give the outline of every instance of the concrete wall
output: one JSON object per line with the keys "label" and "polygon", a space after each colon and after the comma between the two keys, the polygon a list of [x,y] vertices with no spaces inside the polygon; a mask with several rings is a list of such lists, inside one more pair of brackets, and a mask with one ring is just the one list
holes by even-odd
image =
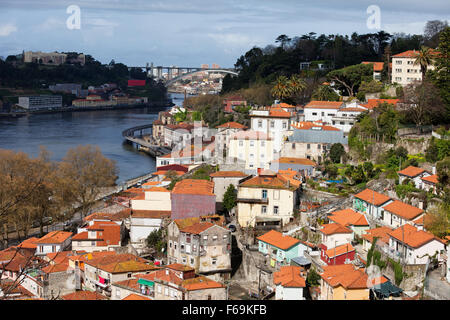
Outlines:
{"label": "concrete wall", "polygon": [[239,183],[244,179],[241,177],[213,177],[212,180],[214,183],[214,193],[216,196],[216,200],[217,202],[221,202],[223,201],[223,197],[226,191],[230,184],[234,185],[234,186],[237,191]]}
{"label": "concrete wall", "polygon": [[308,142],[292,141],[288,141],[283,144],[280,157],[306,158],[318,162],[322,162],[324,158],[326,151],[326,147],[331,148],[331,144],[327,143],[316,143]]}
{"label": "concrete wall", "polygon": [[[247,140],[245,139],[237,140],[232,139],[229,143],[228,161],[233,158],[237,158],[239,162],[244,160],[246,169],[252,169],[261,168],[268,169],[270,161],[274,160],[274,150],[275,146],[272,140],[260,140],[252,139]],[[264,144],[262,147],[262,142]]]}
{"label": "concrete wall", "polygon": [[192,217],[198,217],[203,215],[207,215],[215,212],[216,198],[215,196],[203,195],[179,194],[172,194],[172,200],[171,198],[172,207],[172,211],[171,218],[176,219]]}

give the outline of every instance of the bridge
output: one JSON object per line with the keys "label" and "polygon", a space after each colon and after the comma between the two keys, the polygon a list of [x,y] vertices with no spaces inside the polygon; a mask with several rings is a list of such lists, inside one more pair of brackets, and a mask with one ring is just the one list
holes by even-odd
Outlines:
{"label": "bridge", "polygon": [[[145,67],[137,66],[139,67],[129,67],[129,69],[134,68],[140,68],[146,70],[147,76],[152,77],[165,81],[167,86],[181,79],[186,76],[194,74],[200,72],[219,73],[230,74],[235,76],[239,73],[233,68],[216,68],[188,67],[184,67],[168,66],[170,67],[162,66],[156,66],[152,63],[146,63]],[[167,79],[163,77],[163,71],[167,71]]]}
{"label": "bridge", "polygon": [[[139,149],[142,147],[146,148],[148,153],[155,157],[164,155],[171,152],[171,149],[164,147],[158,145],[147,141],[142,138],[144,131],[148,129],[152,129],[153,125],[149,124],[150,125],[143,125],[134,127],[127,129],[122,132],[122,136],[128,141],[133,143],[137,145]],[[136,132],[139,132],[139,135],[135,135]]]}

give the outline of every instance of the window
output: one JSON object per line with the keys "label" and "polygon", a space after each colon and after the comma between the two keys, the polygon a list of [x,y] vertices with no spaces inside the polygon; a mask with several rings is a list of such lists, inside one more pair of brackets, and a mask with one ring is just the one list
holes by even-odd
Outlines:
{"label": "window", "polygon": [[321,112],[321,116],[324,116],[326,114],[323,112]]}
{"label": "window", "polygon": [[397,68],[396,71],[397,73],[401,73],[402,71],[402,69]]}
{"label": "window", "polygon": [[169,241],[169,248],[172,248],[172,241]]}
{"label": "window", "polygon": [[292,143],[292,149],[295,149],[295,143]]}
{"label": "window", "polygon": [[287,127],[287,123],[285,122],[283,122],[282,127],[284,129],[288,128]]}
{"label": "window", "polygon": [[165,287],[164,289],[164,293],[167,297],[169,295],[169,291],[167,287]]}
{"label": "window", "polygon": [[261,214],[266,214],[267,212],[267,206],[262,206],[261,209]]}
{"label": "window", "polygon": [[174,242],[174,247],[175,251],[177,248],[177,244],[178,243]]}
{"label": "window", "polygon": [[250,158],[253,158],[254,156],[254,154],[250,154]]}
{"label": "window", "polygon": [[273,208],[273,212],[274,214],[278,214],[279,212],[279,207],[278,206],[274,206]]}
{"label": "window", "polygon": [[127,276],[129,278],[133,277],[132,276],[132,273],[128,273]]}
{"label": "window", "polygon": [[344,125],[344,122],[342,121],[340,121],[340,125]]}
{"label": "window", "polygon": [[185,248],[184,244],[181,244],[180,246],[180,250],[183,251],[184,251],[184,246]]}
{"label": "window", "polygon": [[185,257],[182,258],[182,263],[185,264],[186,264],[186,260],[187,261]]}
{"label": "window", "polygon": [[316,148],[320,150],[321,149],[321,145],[319,143],[317,146],[319,148]]}
{"label": "window", "polygon": [[262,190],[262,199],[267,199],[267,190]]}
{"label": "window", "polygon": [[223,237],[223,239],[227,239],[228,235],[226,234],[224,234]]}
{"label": "window", "polygon": [[313,116],[317,116],[317,113],[315,112],[312,113]]}
{"label": "window", "polygon": [[273,128],[274,128],[275,124],[275,122],[273,121],[270,122],[270,127]]}
{"label": "window", "polygon": [[191,245],[187,244],[186,247],[186,253],[190,254],[191,252]]}
{"label": "window", "polygon": [[212,258],[211,264],[214,265],[218,264],[217,263],[217,258]]}
{"label": "window", "polygon": [[261,141],[261,147],[265,147],[265,141]]}
{"label": "window", "polygon": [[212,239],[215,241],[216,239],[217,241],[218,236],[217,235],[213,235]]}
{"label": "window", "polygon": [[258,128],[262,128],[262,120],[258,120]]}
{"label": "window", "polygon": [[400,60],[396,60],[396,64],[401,65],[402,63],[402,61]]}
{"label": "window", "polygon": [[400,77],[396,77],[395,79],[396,81],[400,81],[403,79]]}
{"label": "window", "polygon": [[157,289],[158,293],[162,293],[162,286],[161,285],[157,285]]}
{"label": "window", "polygon": [[194,263],[194,259],[192,258],[190,258],[190,264],[193,265]]}
{"label": "window", "polygon": [[310,149],[310,144],[307,144],[307,149]]}
{"label": "window", "polygon": [[263,154],[261,154],[260,157],[263,158],[266,156]]}
{"label": "window", "polygon": [[203,241],[204,239],[205,241],[208,239],[208,235],[204,235],[203,237]]}
{"label": "window", "polygon": [[253,147],[254,145],[254,140],[251,140],[250,142],[250,146]]}

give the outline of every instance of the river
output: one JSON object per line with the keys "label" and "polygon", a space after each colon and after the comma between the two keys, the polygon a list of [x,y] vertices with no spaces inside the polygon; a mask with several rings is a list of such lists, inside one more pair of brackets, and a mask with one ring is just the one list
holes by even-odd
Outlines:
{"label": "river", "polygon": [[[145,153],[137,151],[132,145],[124,143],[122,131],[128,128],[152,123],[157,118],[159,110],[148,108],[122,110],[77,112],[53,114],[37,114],[26,117],[6,119],[0,117],[0,149],[8,149],[24,152],[35,158],[39,153],[39,146],[45,146],[51,153],[52,160],[59,161],[63,158],[68,150],[79,145],[92,145],[99,146],[103,154],[110,159],[115,160],[119,171],[117,183],[151,172],[155,171],[155,160]],[[171,94],[173,101],[176,105],[182,105],[184,98],[183,94]]]}

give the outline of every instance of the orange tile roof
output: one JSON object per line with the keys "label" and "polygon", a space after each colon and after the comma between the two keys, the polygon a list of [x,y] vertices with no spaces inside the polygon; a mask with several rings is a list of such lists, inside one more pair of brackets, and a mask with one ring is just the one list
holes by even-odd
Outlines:
{"label": "orange tile roof", "polygon": [[413,166],[408,166],[408,167],[402,170],[397,172],[400,175],[404,175],[412,178],[417,176],[421,174],[426,171],[424,169]]}
{"label": "orange tile roof", "polygon": [[359,226],[367,226],[369,225],[364,215],[355,211],[350,208],[333,212],[331,216],[327,217],[331,220],[335,222],[344,226],[350,226],[348,225]]}
{"label": "orange tile roof", "polygon": [[225,123],[216,127],[217,128],[224,128],[241,129],[245,129],[248,127],[236,122],[228,122],[226,123]]}
{"label": "orange tile roof", "polygon": [[288,112],[281,108],[277,107],[272,107],[274,108],[270,108],[269,112],[269,116],[271,117],[284,118],[289,118],[293,115],[289,112]]}
{"label": "orange tile roof", "polygon": [[323,267],[324,272],[320,274],[323,280],[331,286],[336,287],[341,286],[348,290],[351,289],[364,289],[368,288],[367,284],[368,276],[365,272],[360,269],[356,270],[351,264],[344,264],[342,265],[331,265]]}
{"label": "orange tile roof", "polygon": [[[392,56],[392,58],[416,58],[419,53],[419,51],[413,50],[408,50],[406,51]],[[439,53],[440,52],[434,49],[430,49],[431,54],[434,55],[438,55]]]}
{"label": "orange tile roof", "polygon": [[131,217],[134,218],[149,218],[158,219],[169,218],[171,215],[171,211],[157,210],[132,210],[132,214]]}
{"label": "orange tile roof", "polygon": [[205,195],[214,196],[214,183],[209,181],[204,180],[192,179],[185,179],[176,183],[172,191],[172,194],[186,194],[201,195]]}
{"label": "orange tile roof", "polygon": [[166,265],[165,268],[173,269],[173,270],[186,272],[187,271],[191,271],[195,270],[195,269],[186,265],[185,265],[178,263],[171,263],[173,264]]}
{"label": "orange tile roof", "polygon": [[375,62],[363,61],[362,64],[373,64],[373,71],[379,72],[383,70],[384,62]]}
{"label": "orange tile roof", "polygon": [[179,231],[192,234],[199,234],[204,231],[208,229],[213,226],[214,226],[214,224],[209,222],[199,222],[184,228]]}
{"label": "orange tile roof", "polygon": [[343,102],[339,101],[315,101],[313,100],[304,106],[304,108],[310,108],[329,109],[339,109]]}
{"label": "orange tile roof", "polygon": [[438,178],[437,174],[433,174],[435,175],[432,175],[421,178],[422,180],[429,183],[436,184],[439,182],[438,179]]}
{"label": "orange tile roof", "polygon": [[93,291],[78,291],[62,296],[61,299],[66,300],[105,300],[109,299],[107,297],[102,295],[97,292]]}
{"label": "orange tile roof", "polygon": [[72,236],[72,232],[58,231],[53,231],[44,236],[35,242],[37,244],[58,244],[62,243]]}
{"label": "orange tile roof", "polygon": [[306,121],[302,121],[300,122],[295,122],[291,124],[292,127],[299,130],[310,130],[313,128],[320,128],[321,130],[328,131],[339,131],[341,130],[337,128],[332,126],[326,125],[324,125],[317,121],[315,122]]}
{"label": "orange tile roof", "polygon": [[302,287],[306,287],[306,282],[304,277],[302,277],[302,272],[303,268],[296,266],[281,266],[280,271],[274,272],[273,277],[273,281],[276,286],[280,284],[284,287],[291,287],[295,288]]}
{"label": "orange tile roof", "polygon": [[129,217],[131,213],[131,208],[127,208],[117,213],[101,212],[97,212],[93,213],[90,215],[85,217],[84,220],[85,221],[101,220],[120,221]]}
{"label": "orange tile roof", "polygon": [[316,166],[318,165],[313,161],[309,159],[303,158],[286,157],[282,157],[278,159],[273,161],[273,163],[285,163],[305,165]]}
{"label": "orange tile roof", "polygon": [[389,233],[390,236],[407,245],[413,248],[418,248],[424,245],[433,240],[436,240],[443,243],[442,239],[437,238],[432,234],[423,230],[419,230],[415,227],[408,224],[402,226]]}
{"label": "orange tile roof", "polygon": [[296,187],[300,187],[302,183],[300,179],[302,179],[298,176],[298,172],[291,169],[287,169],[289,170],[279,170],[278,173],[278,177],[286,182],[289,181],[290,184]]}
{"label": "orange tile roof", "polygon": [[354,195],[354,197],[358,198],[376,206],[379,206],[390,200],[390,197],[387,196],[367,188],[366,189],[357,194]]}
{"label": "orange tile roof", "polygon": [[363,104],[363,106],[369,109],[372,109],[376,107],[380,104],[386,103],[391,104],[395,106],[398,103],[399,99],[368,99],[366,104]]}
{"label": "orange tile roof", "polygon": [[67,262],[66,263],[62,263],[51,265],[49,265],[41,269],[43,272],[48,274],[53,273],[62,272],[66,272],[69,266]]}
{"label": "orange tile roof", "polygon": [[384,226],[376,228],[365,230],[365,234],[362,235],[362,239],[363,238],[372,243],[374,238],[378,238],[377,242],[381,241],[385,244],[389,244],[389,234],[392,230],[391,228]]}
{"label": "orange tile roof", "polygon": [[113,284],[118,286],[128,288],[126,289],[136,290],[140,291],[140,286],[138,282],[139,275],[135,275],[135,278],[128,279],[120,281],[114,282]]}
{"label": "orange tile roof", "polygon": [[244,177],[248,176],[248,175],[240,171],[218,171],[209,175],[211,176],[209,177]]}
{"label": "orange tile roof", "polygon": [[27,249],[36,249],[37,246],[35,242],[40,239],[36,237],[32,237],[23,241],[16,247]]}
{"label": "orange tile roof", "polygon": [[345,227],[340,224],[336,223],[330,223],[328,224],[324,224],[320,230],[321,233],[328,235],[342,233],[352,233],[352,231]]}
{"label": "orange tile roof", "polygon": [[121,300],[151,300],[150,298],[142,296],[132,293],[133,294],[131,294]]}
{"label": "orange tile roof", "polygon": [[384,207],[384,211],[385,210],[398,216],[408,220],[412,220],[417,217],[423,213],[424,213],[424,210],[410,205],[398,200],[394,200],[394,201]]}
{"label": "orange tile roof", "polygon": [[282,103],[280,103],[276,105],[282,108],[285,108],[290,109],[295,108],[297,107],[286,103],[280,102]]}
{"label": "orange tile roof", "polygon": [[169,190],[163,187],[151,187],[153,188],[146,189],[145,192],[170,192]]}
{"label": "orange tile roof", "polygon": [[355,249],[350,243],[346,243],[348,244],[344,244],[334,247],[336,248],[331,248],[327,250],[326,250],[325,254],[326,254],[328,258],[332,258],[345,254],[346,254],[356,250]]}
{"label": "orange tile roof", "polygon": [[211,215],[209,216],[193,217],[180,219],[176,219],[172,222],[175,222],[180,230],[192,225],[196,224],[202,221],[201,217],[202,218],[204,219],[211,218],[217,218],[212,220],[213,222],[214,223],[220,226],[223,226],[225,221],[223,216],[215,215]]}
{"label": "orange tile roof", "polygon": [[[162,182],[158,181],[151,181],[147,182],[141,185],[144,186],[156,186],[160,184]],[[144,190],[145,192],[145,189]]]}
{"label": "orange tile roof", "polygon": [[68,261],[69,256],[73,255],[73,252],[71,251],[61,251],[63,252],[58,252],[48,253],[46,256],[47,259],[50,263],[55,264],[63,263]]}
{"label": "orange tile roof", "polygon": [[270,230],[270,231],[258,237],[257,240],[259,240],[269,244],[283,250],[287,250],[295,245],[299,244],[300,240],[294,238],[283,234],[279,232],[274,230]]}
{"label": "orange tile roof", "polygon": [[148,264],[148,261],[132,254],[126,254],[121,254],[109,255],[96,258],[87,261],[84,263],[110,273],[118,273],[133,272],[146,271],[158,269],[157,267]]}
{"label": "orange tile roof", "polygon": [[262,188],[281,189],[290,190],[292,191],[297,189],[298,187],[292,185],[288,187],[285,179],[281,178],[277,175],[278,176],[259,175],[245,181],[239,185],[239,187]]}
{"label": "orange tile roof", "polygon": [[220,288],[224,288],[226,287],[222,284],[204,276],[197,276],[197,277],[189,279],[183,280],[181,285],[188,291],[202,290],[207,289]]}

